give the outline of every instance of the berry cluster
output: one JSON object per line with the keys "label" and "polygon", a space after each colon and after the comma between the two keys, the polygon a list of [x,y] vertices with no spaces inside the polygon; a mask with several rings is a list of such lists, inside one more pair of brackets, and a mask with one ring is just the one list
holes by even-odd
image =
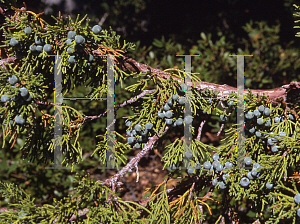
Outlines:
{"label": "berry cluster", "polygon": [[[182,127],[183,125],[183,121],[184,121],[186,125],[192,124],[193,120],[193,117],[189,115],[187,116],[183,119],[182,117],[178,117],[177,120],[174,116],[174,114],[180,114],[178,110],[177,113],[176,113],[176,109],[177,109],[176,105],[180,106],[181,105],[185,105],[186,101],[186,100],[185,96],[180,96],[180,98],[178,94],[174,94],[167,100],[166,104],[163,107],[163,111],[159,111],[158,113],[158,117],[162,119],[166,118],[165,119],[165,121],[168,126],[176,127],[177,126]],[[184,93],[187,89],[187,85],[185,84],[181,84],[178,89],[180,91],[178,92]]]}
{"label": "berry cluster", "polygon": [[[134,130],[127,129],[126,133],[129,137],[127,140],[127,142],[135,148],[138,149],[144,146],[142,144],[146,142],[148,133],[152,130],[153,126],[153,124],[151,123],[146,123],[144,127],[144,129],[141,124],[136,124],[133,129]],[[128,127],[132,126],[132,121],[127,120],[126,122],[125,120],[125,125]]]}

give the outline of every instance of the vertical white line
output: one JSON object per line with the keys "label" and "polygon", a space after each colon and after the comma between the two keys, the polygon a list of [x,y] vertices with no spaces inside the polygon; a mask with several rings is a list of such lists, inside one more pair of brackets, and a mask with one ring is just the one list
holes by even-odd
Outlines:
{"label": "vertical white line", "polygon": [[107,112],[108,110],[107,117],[107,158],[106,156],[107,162],[107,168],[110,169],[114,168],[115,166],[115,123],[114,111],[115,97],[114,90],[115,90],[114,69],[114,56],[112,55],[108,55],[107,58]]}

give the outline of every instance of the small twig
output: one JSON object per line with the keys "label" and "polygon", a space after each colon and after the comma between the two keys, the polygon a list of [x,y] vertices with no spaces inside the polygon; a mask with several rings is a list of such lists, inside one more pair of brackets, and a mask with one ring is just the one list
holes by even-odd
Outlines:
{"label": "small twig", "polygon": [[201,137],[203,127],[206,122],[206,120],[203,120],[200,125],[198,129],[197,141],[198,140],[199,142]]}

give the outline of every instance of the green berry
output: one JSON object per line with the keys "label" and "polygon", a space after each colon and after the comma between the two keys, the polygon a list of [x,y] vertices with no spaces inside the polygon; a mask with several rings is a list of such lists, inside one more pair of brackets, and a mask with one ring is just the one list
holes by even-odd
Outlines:
{"label": "green berry", "polygon": [[101,26],[97,25],[95,25],[94,27],[93,25],[92,32],[97,35],[98,34],[101,32],[102,28]]}

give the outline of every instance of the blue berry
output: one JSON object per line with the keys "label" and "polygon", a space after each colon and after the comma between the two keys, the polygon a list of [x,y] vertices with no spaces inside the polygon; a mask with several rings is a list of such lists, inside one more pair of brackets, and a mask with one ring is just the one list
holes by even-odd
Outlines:
{"label": "blue berry", "polygon": [[252,175],[251,171],[247,173],[247,175],[248,179],[253,180],[254,179]]}
{"label": "blue berry", "polygon": [[268,189],[272,189],[273,188],[273,184],[269,182],[266,183],[266,188]]}
{"label": "blue berry", "polygon": [[153,128],[153,124],[151,123],[146,123],[145,128],[149,130]]}
{"label": "blue berry", "polygon": [[184,105],[186,101],[186,98],[182,96],[183,97],[180,97],[178,101],[180,105]]}
{"label": "blue berry", "polygon": [[245,164],[248,165],[252,164],[252,159],[249,157],[245,157],[244,160]]}
{"label": "blue berry", "polygon": [[262,105],[261,104],[258,108],[259,111],[262,112],[264,111],[265,107]]}
{"label": "blue berry", "polygon": [[229,106],[233,106],[234,105],[234,101],[233,100],[229,100],[228,103]]}
{"label": "blue berry", "polygon": [[280,117],[275,117],[274,120],[275,123],[280,123],[280,119],[281,121]]}
{"label": "blue berry", "polygon": [[75,37],[75,41],[77,44],[81,44],[85,43],[85,38],[84,37],[80,35],[76,35]]}
{"label": "blue berry", "polygon": [[68,56],[70,57],[66,60],[71,64],[74,64],[76,60],[75,61],[75,56]]}
{"label": "blue berry", "polygon": [[185,153],[185,157],[188,159],[191,159],[193,156],[193,154],[191,150],[187,150]]}
{"label": "blue berry", "polygon": [[297,216],[300,217],[300,208],[298,208],[297,211]]}
{"label": "blue berry", "polygon": [[20,125],[24,124],[25,120],[22,116],[23,115],[16,115],[15,118],[15,122],[18,124],[22,124]]}
{"label": "blue berry", "polygon": [[172,98],[175,102],[179,97],[178,94],[173,94],[172,97]]}
{"label": "blue berry", "polygon": [[185,117],[184,120],[186,125],[192,124],[193,120],[193,117],[189,115]]}
{"label": "blue berry", "polygon": [[272,125],[271,121],[269,119],[267,120],[266,121],[265,126],[267,127],[271,127]]}
{"label": "blue berry", "polygon": [[18,80],[17,76],[13,75],[11,77],[10,76],[8,80],[9,84],[13,85],[17,83],[18,81]]}
{"label": "blue berry", "polygon": [[173,103],[172,99],[170,97],[167,101],[167,104],[172,107]]}
{"label": "blue berry", "polygon": [[187,171],[189,174],[193,174],[194,172],[194,168],[193,167],[189,167]]}
{"label": "blue berry", "polygon": [[177,168],[178,167],[174,164],[170,165],[170,167],[171,170],[176,170]]}
{"label": "blue berry", "polygon": [[223,180],[226,181],[227,177],[231,176],[229,175],[231,174],[224,174],[222,177]]}
{"label": "blue berry", "polygon": [[40,45],[44,44],[43,43],[43,38],[39,36],[35,37],[35,44]]}
{"label": "blue berry", "polygon": [[257,120],[257,124],[260,125],[262,125],[264,123],[264,119],[262,118],[258,118]]}
{"label": "blue berry", "polygon": [[212,180],[212,185],[215,186],[219,183],[218,179],[216,178]]}
{"label": "blue berry", "polygon": [[89,54],[88,56],[88,60],[89,62],[93,61],[94,57],[93,55]]}
{"label": "blue berry", "polygon": [[20,90],[20,95],[23,97],[27,96],[29,93],[26,87],[24,87],[20,88],[19,92]]}
{"label": "blue berry", "polygon": [[31,27],[28,27],[24,28],[24,30],[25,34],[29,35],[30,33],[31,35],[32,29]]}
{"label": "blue berry", "polygon": [[26,211],[21,210],[18,214],[19,217],[27,216],[29,214],[25,212]]}
{"label": "blue berry", "polygon": [[173,114],[173,112],[172,111],[168,111],[165,113],[165,117],[170,118],[172,118]]}
{"label": "blue berry", "polygon": [[20,42],[14,37],[10,39],[9,45],[14,47],[15,46]]}
{"label": "blue berry", "polygon": [[8,95],[2,95],[1,98],[1,102],[6,102],[10,100],[10,96]]}
{"label": "blue berry", "polygon": [[67,35],[68,39],[75,39],[76,33],[73,31],[69,31]]}
{"label": "blue berry", "polygon": [[137,143],[134,145],[134,149],[135,148],[139,149],[141,146],[139,143]]}
{"label": "blue berry", "polygon": [[188,89],[186,88],[188,88],[186,84],[182,84],[180,85],[178,90],[183,93]]}
{"label": "blue berry", "polygon": [[134,128],[137,132],[141,131],[142,130],[142,126],[140,124],[136,124]]}
{"label": "blue berry", "polygon": [[28,102],[32,100],[32,98],[30,94],[26,95],[28,96],[23,97],[24,100]]}
{"label": "blue berry", "polygon": [[228,116],[220,115],[220,120],[223,122],[227,121],[228,118],[226,117]]}
{"label": "blue berry", "polygon": [[171,110],[171,107],[167,104],[164,105],[164,110],[167,111]]}
{"label": "blue berry", "polygon": [[273,138],[269,138],[268,141],[267,139],[268,145],[273,146],[271,145],[275,145],[274,144],[273,140],[272,142]]}
{"label": "blue berry", "polygon": [[216,170],[217,166],[221,165],[221,163],[217,160],[215,160],[212,164],[212,165]]}
{"label": "blue berry", "polygon": [[182,118],[178,118],[176,121],[176,125],[179,126],[183,124],[183,119]]}
{"label": "blue berry", "polygon": [[67,45],[71,45],[73,41],[73,39],[67,39],[66,42]]}
{"label": "blue berry", "polygon": [[222,181],[219,183],[219,188],[221,189],[225,189],[226,187],[225,183]]}
{"label": "blue berry", "polygon": [[253,112],[256,117],[261,116],[261,114],[259,110],[257,109],[256,108]]}
{"label": "blue berry", "polygon": [[233,164],[231,162],[227,161],[226,163],[225,161],[225,166],[227,169],[231,169],[233,166]]}
{"label": "blue berry", "polygon": [[247,187],[248,186],[250,182],[248,178],[247,177],[243,177],[240,181],[240,185],[243,187]]}
{"label": "blue berry", "polygon": [[300,194],[296,194],[298,195],[295,195],[294,199],[295,203],[299,204],[300,202]]}
{"label": "blue berry", "polygon": [[129,137],[127,140],[128,143],[130,144],[134,143],[134,137]]}
{"label": "blue berry", "polygon": [[208,161],[207,161],[203,163],[203,167],[206,169],[210,169],[211,167],[211,163]]}
{"label": "blue berry", "polygon": [[125,126],[127,126],[128,127],[132,125],[132,121],[126,120],[125,122]]}
{"label": "blue berry", "polygon": [[[281,135],[286,136],[286,133],[284,132],[280,132],[277,134]],[[286,137],[277,136],[278,138],[283,139]]]}
{"label": "blue berry", "polygon": [[294,120],[294,116],[291,114],[290,113],[288,117],[290,120]]}
{"label": "blue berry", "polygon": [[224,168],[223,165],[219,164],[215,167],[215,168],[217,172],[221,172]]}
{"label": "blue berry", "polygon": [[143,142],[143,137],[142,136],[138,136],[140,137],[136,140],[139,142]]}
{"label": "blue berry", "polygon": [[68,48],[67,49],[67,53],[70,54],[74,53],[75,52],[74,48],[70,47]]}
{"label": "blue berry", "polygon": [[43,50],[43,46],[39,45],[36,46],[36,51],[42,52],[41,51]]}
{"label": "blue berry", "polygon": [[274,145],[271,149],[272,152],[276,153],[278,150],[278,146],[276,145]]}
{"label": "blue berry", "polygon": [[30,51],[36,51],[36,46],[34,45],[30,45],[29,48]]}
{"label": "blue berry", "polygon": [[263,167],[258,163],[254,163],[253,166],[254,169],[259,169]]}
{"label": "blue berry", "polygon": [[245,116],[247,119],[252,119],[254,116],[253,112],[250,111],[249,110]]}
{"label": "blue berry", "polygon": [[201,165],[202,164],[198,163],[194,165],[194,169],[199,170],[201,169]]}
{"label": "blue berry", "polygon": [[52,50],[52,46],[49,44],[45,44],[43,48],[45,52],[50,52]]}
{"label": "blue berry", "polygon": [[92,27],[92,32],[97,35],[98,34],[101,32],[102,28],[101,26],[97,25],[96,25]]}
{"label": "blue berry", "polygon": [[257,137],[261,137],[262,135],[262,133],[258,131],[256,131],[255,134]]}
{"label": "blue berry", "polygon": [[172,125],[173,124],[173,120],[171,119],[166,119],[166,124],[168,125]]}
{"label": "blue berry", "polygon": [[219,160],[219,156],[218,153],[215,153],[212,158],[213,158],[214,161]]}
{"label": "blue berry", "polygon": [[271,110],[269,108],[265,108],[264,111],[264,115],[269,116],[271,114]]}
{"label": "blue berry", "polygon": [[254,133],[255,132],[255,128],[254,127],[249,130],[250,133]]}
{"label": "blue berry", "polygon": [[140,133],[142,136],[146,136],[148,132],[148,130],[146,129],[144,129],[140,131]]}
{"label": "blue berry", "polygon": [[158,117],[163,118],[165,117],[165,114],[164,113],[159,111],[158,113]]}

